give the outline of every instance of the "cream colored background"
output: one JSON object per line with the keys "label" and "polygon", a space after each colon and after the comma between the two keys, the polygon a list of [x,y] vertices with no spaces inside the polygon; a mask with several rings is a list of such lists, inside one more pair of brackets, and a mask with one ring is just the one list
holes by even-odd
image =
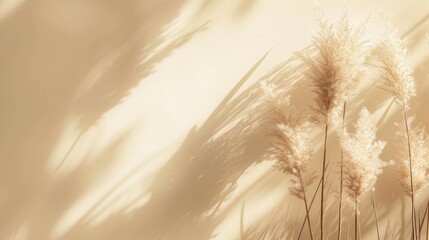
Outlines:
{"label": "cream colored background", "polygon": [[[316,30],[314,1],[304,0],[216,0],[142,0],[1,0],[0,8],[0,239],[210,239],[239,239],[241,209],[244,201],[244,229],[254,223],[267,221],[263,218],[277,207],[285,208],[290,201],[287,191],[288,177],[272,170],[272,163],[261,161],[268,142],[257,129],[245,134],[233,134],[227,129],[241,129],[246,110],[257,97],[245,91],[271,70],[291,57],[293,51],[301,50],[311,43],[311,36]],[[429,126],[428,101],[428,62],[429,2],[425,0],[386,1],[319,1],[320,7],[335,21],[343,8],[347,8],[353,21],[359,21],[371,15],[368,33],[373,39],[380,39],[379,11],[385,12],[401,33],[408,38],[419,95],[412,104],[412,110],[423,124]],[[379,202],[382,230],[386,227],[389,218],[400,226],[400,206],[408,203],[395,181],[395,173],[391,169],[378,181],[376,196]],[[374,79],[368,78],[361,88],[361,93],[351,104],[350,112],[366,105],[378,121],[391,102],[387,94],[371,86]],[[392,122],[401,119],[394,104],[387,113],[379,137],[389,141],[393,131]],[[370,240],[374,233],[372,210],[362,211],[363,234]],[[292,101],[302,108],[311,103],[306,86],[293,93]],[[301,203],[292,199],[287,228],[293,230],[296,217],[302,220],[303,211],[296,213]],[[333,133],[329,157],[334,160],[338,156]],[[390,144],[382,156],[387,160],[392,157],[395,148]],[[245,81],[237,93],[231,92],[240,80]],[[319,164],[321,156],[319,151],[314,158],[314,165]],[[279,75],[290,82],[290,71]],[[362,204],[370,203],[367,195]],[[345,236],[349,225],[345,222]],[[421,203],[428,194],[422,194]]]}

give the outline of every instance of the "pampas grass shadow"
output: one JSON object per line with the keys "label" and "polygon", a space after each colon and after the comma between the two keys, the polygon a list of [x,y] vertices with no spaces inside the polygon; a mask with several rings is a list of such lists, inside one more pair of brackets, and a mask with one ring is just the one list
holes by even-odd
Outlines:
{"label": "pampas grass shadow", "polygon": [[[149,6],[156,1],[146,1],[147,9],[135,8],[136,1],[125,1],[116,11],[116,16],[123,21],[124,26],[120,28],[110,25],[106,15],[95,15],[93,19],[100,23],[100,29],[87,34],[77,33],[69,35],[62,31],[56,32],[48,25],[57,20],[41,18],[41,10],[49,12],[64,11],[64,5],[42,1],[38,3],[27,2],[6,22],[1,22],[5,26],[0,32],[0,38],[17,36],[15,29],[19,29],[19,41],[14,43],[9,41],[2,45],[4,52],[0,60],[3,67],[0,83],[2,91],[0,104],[2,118],[1,131],[9,138],[2,138],[0,145],[1,169],[0,167],[1,189],[8,189],[8,197],[0,207],[0,238],[7,238],[17,233],[25,222],[33,239],[49,239],[52,226],[65,211],[78,199],[85,189],[85,183],[80,180],[91,167],[82,165],[62,179],[52,176],[46,169],[47,161],[61,136],[65,122],[72,116],[77,115],[81,117],[81,134],[97,123],[104,113],[120,103],[139,82],[154,70],[154,66],[167,57],[170,53],[190,40],[193,35],[202,29],[198,28],[186,35],[176,36],[164,35],[163,39],[158,37],[162,32],[162,28],[168,25],[177,15],[180,7],[185,1],[175,1],[159,15]],[[140,64],[141,58],[166,38],[172,43],[148,60],[144,66]],[[91,72],[98,69],[102,72],[93,86],[85,95],[77,98],[82,92],[81,87],[94,77]],[[48,203],[56,202],[57,208],[52,208],[46,204],[40,204],[39,197],[50,196]],[[117,8],[116,4],[112,2],[95,1],[94,4],[101,4],[104,9]],[[79,15],[84,11],[82,2],[73,2],[75,8],[70,9]],[[43,213],[39,210],[31,216],[26,213],[29,209],[44,209],[48,213]],[[95,159],[100,165],[111,160],[109,156],[103,155],[104,159]],[[65,195],[62,187],[67,187],[70,191]],[[7,55],[14,56],[14,60],[3,58]],[[13,101],[14,108],[5,107]],[[42,223],[45,215],[48,226]],[[54,24],[62,24],[62,18]],[[62,195],[68,196],[67,202]],[[13,75],[13,81],[8,80]],[[154,22],[148,25],[149,20]]]}

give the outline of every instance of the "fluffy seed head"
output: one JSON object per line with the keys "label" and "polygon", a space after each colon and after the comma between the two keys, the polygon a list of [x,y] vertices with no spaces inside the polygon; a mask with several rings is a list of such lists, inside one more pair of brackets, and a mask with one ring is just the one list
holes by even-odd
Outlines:
{"label": "fluffy seed head", "polygon": [[312,82],[315,88],[315,99],[316,105],[313,109],[314,114],[313,119],[317,124],[324,124],[332,120],[337,123],[340,118],[342,109],[341,106],[353,93],[363,72],[365,59],[369,48],[369,43],[365,37],[365,22],[358,26],[351,25],[345,12],[340,22],[335,26],[322,20],[319,21],[320,32],[314,37],[313,44],[317,51],[314,56],[306,56],[301,53],[296,54],[307,64],[309,68],[307,75]]}
{"label": "fluffy seed head", "polygon": [[[418,126],[413,128],[409,129],[410,144],[411,148],[412,163],[413,185],[414,194],[417,195],[429,182],[429,138],[425,128]],[[398,169],[400,174],[400,183],[406,194],[411,197],[412,192],[411,187],[409,163],[409,157],[407,135],[405,124],[397,124],[397,132],[399,153],[397,156]],[[414,116],[408,119],[408,124],[410,127],[414,120]]]}
{"label": "fluffy seed head", "polygon": [[268,116],[274,122],[274,127],[270,129],[269,134],[274,140],[270,149],[268,159],[276,162],[276,167],[280,170],[295,177],[292,180],[293,185],[289,189],[291,194],[303,200],[305,194],[304,189],[314,181],[315,177],[314,173],[310,173],[308,169],[308,164],[312,156],[313,151],[311,147],[310,140],[311,123],[305,119],[303,115],[296,113],[295,109],[290,105],[289,96],[285,96],[277,95],[274,86],[263,83],[262,87],[267,97],[267,101],[269,109]]}
{"label": "fluffy seed head", "polygon": [[361,196],[365,192],[373,188],[378,176],[382,173],[382,168],[387,164],[380,160],[380,155],[385,146],[385,142],[376,140],[376,127],[367,109],[363,108],[355,125],[355,134],[349,134],[346,129],[340,136],[340,143],[344,155],[343,164],[344,187],[345,191],[346,202],[353,202]]}
{"label": "fluffy seed head", "polygon": [[401,106],[408,110],[409,106],[410,97],[416,96],[415,84],[413,76],[413,72],[409,60],[409,56],[407,48],[407,42],[399,37],[397,31],[387,24],[385,24],[384,39],[375,47],[375,56],[377,60],[377,65],[382,83],[381,88],[389,92]]}

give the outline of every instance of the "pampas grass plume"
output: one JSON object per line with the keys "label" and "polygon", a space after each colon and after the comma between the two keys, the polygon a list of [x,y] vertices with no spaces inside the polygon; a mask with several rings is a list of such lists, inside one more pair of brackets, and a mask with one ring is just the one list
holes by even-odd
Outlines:
{"label": "pampas grass plume", "polygon": [[346,202],[353,202],[366,192],[373,188],[378,176],[382,173],[382,168],[388,164],[380,160],[380,155],[385,146],[386,142],[376,140],[376,127],[367,108],[363,108],[355,125],[355,133],[351,134],[346,129],[340,137],[340,142],[344,155],[344,159],[343,163],[344,167],[344,185]]}
{"label": "pampas grass plume", "polygon": [[409,102],[411,97],[416,95],[415,85],[413,76],[413,72],[409,60],[409,56],[407,48],[407,41],[400,38],[396,30],[392,28],[389,24],[385,23],[384,38],[375,48],[375,56],[377,60],[377,65],[382,83],[381,87],[392,95],[397,102],[407,110],[409,109]]}
{"label": "pampas grass plume", "polygon": [[313,120],[319,124],[325,124],[332,120],[338,124],[341,115],[343,103],[352,95],[360,79],[364,69],[364,62],[369,50],[369,42],[365,37],[365,22],[358,26],[351,25],[346,12],[339,23],[335,26],[322,19],[319,20],[319,32],[313,39],[313,44],[317,51],[314,56],[310,56],[299,53],[297,54],[309,68],[307,76],[314,86],[315,98],[316,106],[312,108],[314,113]]}
{"label": "pampas grass plume", "polygon": [[275,126],[267,132],[274,140],[272,147],[269,151],[270,153],[268,158],[276,162],[276,167],[280,170],[296,178],[292,180],[293,184],[290,189],[291,194],[301,199],[304,199],[304,189],[314,181],[315,177],[314,173],[308,172],[308,164],[311,159],[313,152],[310,142],[311,123],[305,120],[305,117],[297,113],[293,106],[291,106],[289,96],[285,96],[275,91],[275,86],[262,82],[261,86],[265,94],[267,100],[269,112],[269,118]]}
{"label": "pampas grass plume", "polygon": [[[420,126],[410,128],[409,135],[410,133],[410,142],[412,157],[413,188],[415,196],[416,195],[421,192],[424,187],[428,185],[429,181],[429,139],[428,134],[425,128]],[[411,197],[412,191],[410,182],[409,159],[409,155],[407,141],[407,133],[404,124],[400,124],[396,123],[397,129],[396,133],[399,152],[397,156],[398,168],[400,175],[400,182],[403,189],[407,195]],[[411,116],[408,120],[408,124],[410,127],[415,118]]]}

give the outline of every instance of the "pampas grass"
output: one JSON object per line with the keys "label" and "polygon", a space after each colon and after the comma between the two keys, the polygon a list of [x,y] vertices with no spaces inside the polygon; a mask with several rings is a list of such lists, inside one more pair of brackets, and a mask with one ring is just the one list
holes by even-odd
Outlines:
{"label": "pampas grass", "polygon": [[398,33],[393,27],[386,23],[383,35],[384,38],[375,48],[374,54],[378,62],[379,77],[381,78],[381,83],[380,87],[390,93],[398,103],[404,110],[408,110],[411,97],[416,96],[415,83],[414,84],[413,72],[409,60],[409,54],[407,48],[407,41],[400,38]]}
{"label": "pampas grass", "polygon": [[[363,72],[365,58],[368,52],[369,45],[364,33],[365,27],[364,23],[358,26],[351,25],[345,11],[340,21],[336,26],[321,18],[319,20],[319,32],[313,39],[313,44],[317,51],[316,56],[307,56],[301,53],[296,53],[309,68],[307,76],[314,86],[315,100],[316,105],[312,108],[313,112],[312,119],[317,125],[324,125],[325,130],[324,149],[324,156],[322,165],[322,169],[325,169],[326,163],[326,149],[328,129],[329,122],[333,122],[337,125],[343,115],[342,122],[344,122],[346,107],[346,101],[353,94]],[[323,170],[322,175],[321,202],[321,239],[323,239],[324,204],[325,182],[325,173]],[[341,234],[341,203],[340,201],[339,220],[339,239]],[[341,174],[340,195],[342,195],[342,169]]]}
{"label": "pampas grass", "polygon": [[312,120],[316,123],[322,125],[326,124],[332,121],[336,123],[340,122],[343,105],[346,100],[353,94],[356,87],[365,68],[363,64],[368,53],[369,47],[369,42],[365,36],[365,22],[360,25],[356,26],[351,25],[348,18],[347,13],[344,13],[339,23],[335,25],[330,23],[322,18],[319,19],[319,31],[317,35],[313,37],[313,45],[317,50],[315,55],[309,56],[299,52],[297,54],[309,68],[307,76],[314,86],[315,100],[316,104],[312,107],[313,113]]}
{"label": "pampas grass", "polygon": [[408,191],[411,198],[412,211],[412,237],[414,240],[416,233],[416,217],[414,213],[415,209],[414,188],[413,163],[412,148],[411,143],[413,140],[409,132],[409,121],[407,117],[407,111],[410,109],[409,104],[411,97],[416,95],[415,85],[409,60],[407,46],[407,42],[399,37],[397,31],[388,24],[386,22],[384,34],[385,38],[379,43],[375,49],[375,55],[378,61],[378,68],[382,82],[382,88],[392,95],[399,105],[401,106],[404,118],[406,146],[408,154],[408,169],[409,173],[407,178],[410,182]]}
{"label": "pampas grass", "polygon": [[[404,118],[403,123],[395,125],[397,130],[395,143],[398,151],[395,158],[400,177],[400,184],[406,195],[411,198],[412,239],[422,239],[425,218],[429,216],[428,207],[422,218],[417,221],[415,198],[429,182],[429,138],[425,128],[414,124],[414,117],[409,118],[407,114],[410,109],[412,97],[416,95],[415,85],[409,60],[406,43],[390,25],[386,24],[383,40],[370,49],[370,42],[365,35],[366,22],[356,26],[351,24],[345,12],[337,24],[332,24],[320,17],[318,34],[313,38],[312,51],[295,53],[307,68],[302,73],[311,84],[314,94],[314,103],[308,115],[295,109],[290,100],[289,92],[282,87],[264,82],[260,82],[264,93],[264,117],[269,120],[268,134],[270,138],[271,147],[265,157],[274,162],[276,168],[290,176],[292,184],[289,188],[289,194],[303,201],[306,212],[298,238],[307,224],[310,238],[314,239],[317,232],[312,229],[320,229],[320,239],[336,237],[341,240],[347,236],[347,230],[342,236],[342,220],[349,217],[342,215],[343,204],[352,207],[355,216],[348,219],[349,224],[354,223],[354,239],[360,237],[359,211],[366,192],[371,191],[371,201],[375,219],[377,239],[382,237],[375,200],[375,184],[386,166],[393,165],[393,161],[381,161],[381,154],[387,143],[376,139],[377,126],[366,107],[359,112],[357,121],[350,130],[345,121],[347,103],[356,93],[358,83],[366,74],[379,73],[376,79],[381,80],[379,87],[387,91],[401,108]],[[310,163],[314,152],[311,135],[314,128],[324,127],[323,158],[320,183],[320,208],[317,214],[310,214],[310,210],[318,193],[318,185],[313,196],[307,198],[308,190],[311,189],[317,173],[310,170]],[[327,173],[327,153],[328,131],[331,127],[338,132],[338,145],[341,151],[339,158],[340,168],[339,176]],[[406,224],[402,224],[401,229],[396,229],[397,222],[392,227],[389,220],[383,238],[402,238],[406,232]],[[338,211],[338,228],[336,219],[324,225],[325,216],[332,216],[332,211]],[[337,187],[336,180],[339,184],[339,199],[328,197],[335,190],[331,190],[331,186]],[[371,51],[377,62],[373,65],[366,64],[365,60]],[[310,222],[321,219],[314,226]]]}
{"label": "pampas grass", "polygon": [[386,142],[380,141],[376,141],[376,128],[375,124],[371,118],[370,114],[366,108],[363,108],[359,115],[359,119],[355,125],[355,133],[351,134],[344,130],[340,137],[340,144],[344,154],[343,169],[344,167],[344,186],[345,192],[344,199],[346,202],[354,204],[355,214],[355,239],[357,239],[358,227],[357,229],[358,207],[359,199],[362,194],[373,188],[378,177],[382,172],[382,168],[387,164],[380,160],[380,155],[385,146]]}
{"label": "pampas grass", "polygon": [[[407,125],[411,127],[408,133],[404,125],[396,123],[397,131],[396,130],[397,140],[397,145],[399,152],[396,157],[398,164],[397,166],[400,174],[400,183],[407,196],[412,197],[412,195],[417,196],[421,192],[423,188],[429,184],[429,139],[428,134],[425,128],[421,126],[412,127],[415,117],[409,117]],[[410,136],[410,144],[412,156],[411,162],[412,169],[411,171],[413,175],[413,185],[411,186],[411,177],[409,169],[410,163],[409,157],[407,135]]]}
{"label": "pampas grass", "polygon": [[288,95],[283,98],[275,93],[272,86],[264,82],[262,87],[268,99],[268,102],[271,106],[271,117],[274,121],[275,127],[269,131],[270,135],[274,140],[267,159],[275,161],[279,170],[294,177],[292,180],[293,185],[289,190],[292,195],[304,201],[310,234],[311,240],[313,237],[309,213],[309,207],[306,195],[306,188],[311,185],[315,178],[315,174],[308,171],[308,165],[313,153],[310,143],[310,139],[309,135],[311,130],[310,124],[302,115],[295,112],[294,108],[290,104]]}
{"label": "pampas grass", "polygon": [[345,193],[344,198],[349,202],[353,203],[358,202],[361,195],[373,188],[378,176],[382,173],[382,168],[387,164],[380,160],[380,155],[385,146],[386,142],[376,140],[376,127],[367,109],[363,108],[355,125],[355,133],[351,134],[346,130],[340,135],[340,144],[344,154],[344,185]]}
{"label": "pampas grass", "polygon": [[429,182],[429,140],[427,132],[425,128],[420,126],[415,127],[411,127],[415,117],[406,118],[405,116],[406,124],[396,124],[398,130],[396,133],[399,152],[397,156],[398,168],[400,175],[400,183],[406,195],[410,197],[412,201],[412,211],[413,235],[416,239],[420,239],[420,229],[419,224],[416,218],[415,207],[415,199],[425,186],[427,186]]}

